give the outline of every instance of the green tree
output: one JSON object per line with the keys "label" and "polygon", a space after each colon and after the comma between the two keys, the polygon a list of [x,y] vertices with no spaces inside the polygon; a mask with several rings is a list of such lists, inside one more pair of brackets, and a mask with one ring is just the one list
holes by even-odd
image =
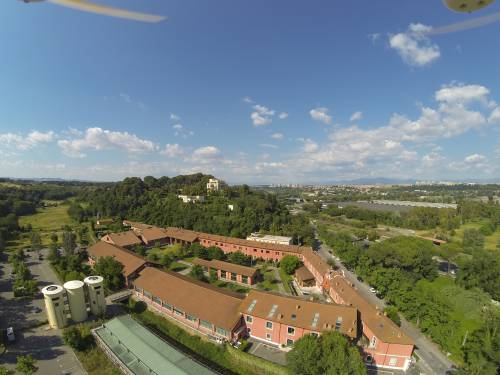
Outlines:
{"label": "green tree", "polygon": [[195,265],[191,268],[190,272],[190,276],[198,280],[202,281],[206,281],[206,277],[203,270],[203,267],[199,265]]}
{"label": "green tree", "polygon": [[14,375],[14,371],[8,369],[3,366],[0,366],[0,375]]}
{"label": "green tree", "polygon": [[36,367],[35,365],[36,361],[31,355],[22,356],[22,355],[17,357],[17,361],[16,370],[22,373],[22,374],[29,375],[34,374],[38,369],[37,365]]}
{"label": "green tree", "polygon": [[82,325],[77,325],[79,326],[74,326],[64,329],[63,334],[63,338],[64,342],[72,348],[79,351],[83,351],[87,350],[92,343],[92,337],[90,333],[89,329]]}
{"label": "green tree", "polygon": [[296,269],[300,266],[300,261],[297,257],[289,255],[285,255],[281,260],[280,263],[280,267],[285,273],[290,275],[294,273]]}
{"label": "green tree", "polygon": [[212,246],[207,249],[207,255],[209,260],[215,259],[217,260],[221,260],[225,259],[225,255],[223,251],[219,247],[215,246]]}
{"label": "green tree", "polygon": [[366,375],[366,368],[358,349],[347,340],[343,335],[338,332],[325,332],[320,337],[316,337],[309,335],[305,335],[297,341],[291,351],[287,355],[287,367],[292,374],[299,375],[341,375],[345,374],[354,375]]}
{"label": "green tree", "polygon": [[38,253],[41,249],[42,247],[42,243],[40,235],[38,232],[32,232],[31,237],[31,249],[36,252]]}
{"label": "green tree", "polygon": [[218,279],[218,274],[216,270],[214,269],[210,269],[209,275],[209,279],[210,283],[213,283],[217,281]]}
{"label": "green tree", "polygon": [[76,246],[76,237],[75,235],[72,231],[66,230],[63,233],[63,247],[65,254],[65,255],[69,255],[73,254]]}
{"label": "green tree", "polygon": [[98,259],[94,267],[95,274],[102,276],[104,279],[104,283],[107,288],[114,291],[121,289],[124,285],[125,280],[123,274],[123,265],[117,261],[112,257],[102,257]]}
{"label": "green tree", "polygon": [[384,312],[393,322],[399,326],[401,326],[401,320],[396,307],[394,306],[387,306],[384,310]]}
{"label": "green tree", "polygon": [[463,245],[464,251],[471,254],[484,248],[484,235],[478,230],[473,228],[469,228],[464,230],[463,237]]}
{"label": "green tree", "polygon": [[57,243],[56,242],[52,242],[49,246],[49,250],[48,259],[52,265],[58,262],[59,261],[59,257],[60,255],[57,247]]}
{"label": "green tree", "polygon": [[235,251],[237,252],[232,252],[228,257],[229,262],[236,264],[247,266],[250,266],[251,262],[251,257],[247,256],[241,252],[239,251]]}

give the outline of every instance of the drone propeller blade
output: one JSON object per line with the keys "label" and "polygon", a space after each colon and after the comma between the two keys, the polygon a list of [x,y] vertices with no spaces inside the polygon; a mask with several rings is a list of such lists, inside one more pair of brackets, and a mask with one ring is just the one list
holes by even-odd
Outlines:
{"label": "drone propeller blade", "polygon": [[47,0],[50,2],[59,5],[79,10],[103,15],[120,18],[128,19],[132,20],[152,23],[156,23],[166,19],[166,17],[130,11],[125,10],[96,4],[88,2],[85,0]]}
{"label": "drone propeller blade", "polygon": [[483,16],[452,24],[431,29],[428,33],[427,31],[426,34],[431,35],[435,35],[444,34],[462,31],[476,28],[500,21],[500,12],[495,13]]}

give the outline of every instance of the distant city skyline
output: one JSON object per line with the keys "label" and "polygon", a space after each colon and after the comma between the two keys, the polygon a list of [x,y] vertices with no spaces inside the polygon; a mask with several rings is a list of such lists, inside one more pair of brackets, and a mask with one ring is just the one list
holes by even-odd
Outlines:
{"label": "distant city skyline", "polygon": [[[230,183],[267,184],[316,184],[366,179],[453,181],[492,181],[500,177],[500,50],[496,47],[500,23],[492,23],[476,29],[432,36],[435,28],[500,11],[500,2],[472,15],[449,12],[440,1],[402,4],[399,0],[364,4],[322,0],[315,2],[266,1],[201,3],[191,0],[146,3],[124,0],[119,4],[128,9],[169,16],[167,21],[152,25],[82,13],[44,3],[29,4],[7,0],[0,15],[0,39],[3,57],[0,61],[0,176],[19,178],[57,178],[112,182],[128,176],[170,176],[200,172],[213,175]],[[101,1],[115,6],[118,1]]]}

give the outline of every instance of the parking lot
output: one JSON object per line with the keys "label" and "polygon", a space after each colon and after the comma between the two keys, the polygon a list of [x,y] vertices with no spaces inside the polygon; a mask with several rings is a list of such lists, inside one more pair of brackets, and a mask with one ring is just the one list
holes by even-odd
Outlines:
{"label": "parking lot", "polygon": [[[86,373],[72,350],[63,343],[60,330],[48,329],[48,324],[43,324],[46,320],[43,297],[40,292],[34,299],[14,299],[12,288],[13,278],[11,277],[12,271],[11,265],[7,263],[7,258],[5,254],[0,264],[0,328],[4,330],[11,325],[14,329],[16,339],[14,343],[7,343],[7,350],[0,358],[0,364],[14,370],[16,363],[17,356],[31,354],[37,361],[36,365],[39,369],[38,374],[73,374],[78,375]],[[47,250],[41,250],[44,260],[40,261],[34,253],[27,253],[26,263],[37,281],[40,289],[47,285],[59,282],[55,274],[46,260]]]}

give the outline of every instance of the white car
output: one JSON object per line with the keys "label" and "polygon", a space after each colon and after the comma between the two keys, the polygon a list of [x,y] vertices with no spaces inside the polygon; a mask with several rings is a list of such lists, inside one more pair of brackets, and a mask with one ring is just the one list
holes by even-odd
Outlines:
{"label": "white car", "polygon": [[376,294],[379,292],[373,287],[370,287],[370,292]]}
{"label": "white car", "polygon": [[6,334],[7,332],[7,337],[8,341],[13,342],[11,341],[15,341],[15,334],[13,328],[14,327],[9,327],[8,329],[7,327]]}

